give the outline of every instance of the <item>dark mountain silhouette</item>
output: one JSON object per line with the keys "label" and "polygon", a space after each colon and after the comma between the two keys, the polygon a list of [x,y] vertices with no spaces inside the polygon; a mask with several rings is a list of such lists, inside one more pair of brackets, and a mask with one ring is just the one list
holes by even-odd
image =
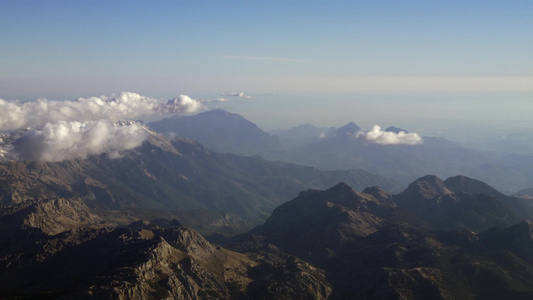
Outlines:
{"label": "dark mountain silhouette", "polygon": [[334,255],[342,246],[345,241],[350,241],[357,237],[366,236],[384,226],[385,222],[382,216],[391,210],[394,204],[389,201],[378,199],[369,194],[358,193],[344,183],[340,183],[326,191],[310,190],[303,192],[296,198],[276,208],[269,219],[262,225],[253,230],[253,234],[265,236],[267,240],[294,255],[313,262],[325,260]]}
{"label": "dark mountain silhouette", "polygon": [[[302,193],[296,198],[278,207],[264,224],[251,231],[248,238],[240,237],[230,247],[239,248],[240,243],[248,244],[256,242],[262,245],[271,243],[287,253],[299,256],[325,270],[333,289],[331,299],[497,299],[508,297],[523,299],[533,296],[533,247],[533,225],[528,221],[505,227],[494,227],[488,231],[486,218],[500,223],[508,220],[510,214],[503,203],[494,196],[453,191],[437,176],[425,176],[414,182],[401,194],[393,196],[375,187],[359,193],[342,183],[325,191],[311,190]],[[466,188],[476,189],[468,186],[468,180],[463,180]],[[480,228],[480,233],[472,232],[472,228]],[[445,203],[451,200],[453,209]],[[473,217],[470,223],[464,216]],[[423,210],[427,215],[420,215],[419,210]],[[477,214],[485,216],[477,219]],[[454,221],[443,222],[447,218]],[[455,182],[457,177],[449,180]]]}
{"label": "dark mountain silhouette", "polygon": [[515,214],[521,219],[533,219],[533,200],[526,197],[507,196],[498,191],[485,183],[475,179],[469,178],[465,176],[457,176],[448,178],[445,182],[450,189],[456,192],[464,192],[472,194],[483,194],[493,196],[501,201]]}
{"label": "dark mountain silhouette", "polygon": [[334,130],[332,134],[330,134],[331,136],[336,137],[345,137],[348,135],[353,135],[362,129],[359,126],[353,122],[349,122],[349,123],[341,127]]}
{"label": "dark mountain silhouette", "polygon": [[210,111],[191,116],[176,116],[158,121],[149,123],[148,126],[157,132],[164,133],[172,133],[180,137],[193,139],[199,142],[206,147],[216,152],[223,153],[231,153],[248,156],[252,156],[280,150],[282,146],[278,138],[270,135],[262,130],[256,125],[237,114],[232,113],[219,109]]}
{"label": "dark mountain silhouette", "polygon": [[[497,198],[490,194],[476,193],[469,193],[468,190],[476,190],[478,181],[472,181],[472,185],[465,184],[465,192],[461,191],[453,192],[444,181],[435,176],[424,176],[409,185],[407,189],[393,198],[399,207],[407,210],[413,213],[419,218],[431,224],[440,228],[455,229],[464,229],[476,231],[484,230],[494,226],[509,226],[519,221],[519,216],[513,213],[507,205]],[[456,177],[446,181],[452,183],[456,181]],[[487,191],[491,192],[496,190],[489,187]]]}
{"label": "dark mountain silhouette", "polygon": [[513,197],[525,200],[526,201],[529,203],[533,203],[530,201],[533,201],[533,189],[531,188],[527,188],[519,191],[514,194]]}
{"label": "dark mountain silhouette", "polygon": [[384,131],[388,132],[392,132],[396,133],[403,132],[401,131],[408,133],[408,131],[398,127],[392,126],[387,127]]}

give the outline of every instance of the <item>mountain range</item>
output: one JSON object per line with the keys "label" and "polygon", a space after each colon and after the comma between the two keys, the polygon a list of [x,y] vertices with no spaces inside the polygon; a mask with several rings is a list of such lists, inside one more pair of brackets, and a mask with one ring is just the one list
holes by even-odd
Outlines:
{"label": "mountain range", "polygon": [[[215,151],[177,133],[162,135],[148,130],[148,139],[141,146],[112,155],[105,153],[55,162],[10,160],[5,150],[0,165],[0,281],[0,297],[10,299],[506,299],[532,299],[533,293],[533,201],[527,188],[513,196],[508,196],[483,181],[460,175],[441,180],[437,175],[423,175],[402,186],[391,178],[407,178],[425,170],[440,156],[442,161],[434,168],[459,167],[461,160],[453,155],[467,155],[466,167],[485,162],[486,157],[443,139],[424,138],[423,145],[378,145],[357,137],[362,128],[352,122],[340,128],[329,128],[316,137],[306,137],[285,145],[282,137],[270,139],[230,139],[231,135],[269,135],[240,116],[217,110],[203,115],[206,119],[218,119],[210,129],[197,123],[198,129],[215,132],[216,127],[223,127],[228,117],[249,127],[240,133],[219,130],[230,148],[248,142],[258,147],[242,145],[244,157],[223,149]],[[345,158],[343,170],[329,170],[272,160],[277,156],[289,157],[298,150],[302,155],[293,159],[323,161]],[[364,166],[389,174],[388,178],[348,167],[353,165]],[[407,131],[390,126],[384,131],[397,134]],[[305,126],[301,132],[311,133],[313,127]],[[186,124],[196,116],[181,117]],[[0,148],[9,150],[7,138]]]}
{"label": "mountain range", "polygon": [[105,154],[57,162],[11,161],[0,164],[0,203],[7,206],[30,200],[63,197],[81,197],[89,207],[128,210],[134,214],[168,217],[178,217],[186,224],[204,232],[215,229],[246,230],[264,221],[276,206],[296,195],[300,190],[308,188],[323,188],[340,181],[345,181],[359,188],[369,185],[380,185],[390,189],[398,187],[393,181],[360,170],[324,171],[314,168],[279,162],[272,162],[256,157],[244,157],[231,154],[220,154],[209,150],[193,140],[178,138],[169,138],[153,133],[148,141],[137,148],[123,153],[122,157],[115,158]]}
{"label": "mountain range", "polygon": [[413,182],[402,193],[392,194],[378,187],[369,187],[360,192],[341,182],[326,190],[309,189],[276,208],[265,222],[247,233],[232,237],[210,236],[211,243],[197,232],[184,226],[179,220],[157,219],[145,221],[124,211],[89,207],[81,198],[63,198],[28,200],[19,204],[0,207],[0,265],[4,271],[0,276],[0,293],[3,297],[34,299],[198,299],[212,298],[233,299],[440,299],[530,299],[533,295],[533,229],[531,221],[522,220],[505,199],[498,199],[494,189],[484,183],[465,177],[454,177],[443,181],[435,176],[425,176]]}
{"label": "mountain range", "polygon": [[[273,131],[273,135],[266,133],[256,125],[239,115],[218,109],[191,116],[170,118],[147,124],[160,133],[169,133],[190,138],[198,141],[211,150],[218,152],[251,156],[258,155],[270,160],[277,160],[316,167],[325,170],[362,169],[374,174],[390,178],[404,185],[426,174],[435,174],[441,177],[448,177],[461,174],[487,182],[508,194],[533,186],[533,156],[493,152],[467,148],[441,137],[422,137],[422,143],[411,145],[402,144],[386,145],[369,142],[356,136],[361,129],[356,123],[352,122],[340,127],[322,128],[307,124],[284,130]],[[401,128],[390,126],[382,132],[389,133],[409,132]]]}
{"label": "mountain range", "polygon": [[330,299],[501,299],[509,297],[516,299],[527,299],[533,296],[533,223],[526,220],[522,221],[507,203],[489,194],[471,194],[464,191],[454,191],[446,182],[452,184],[463,179],[465,189],[474,189],[477,182],[466,178],[450,178],[444,182],[435,176],[424,176],[409,185],[405,191],[396,195],[392,195],[376,187],[357,192],[342,182],[325,191],[309,190],[301,193],[298,197],[276,208],[269,219],[246,235],[236,238],[230,242],[230,248],[241,249],[240,245],[259,240],[261,244],[273,244],[283,251],[301,258],[326,271],[327,278],[333,289]]}

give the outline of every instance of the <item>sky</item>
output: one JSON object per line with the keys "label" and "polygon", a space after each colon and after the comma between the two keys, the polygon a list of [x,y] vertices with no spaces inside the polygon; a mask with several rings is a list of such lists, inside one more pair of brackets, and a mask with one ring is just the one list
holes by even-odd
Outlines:
{"label": "sky", "polygon": [[[130,92],[159,99],[172,99],[180,95],[187,95],[194,99],[225,99],[230,101],[208,103],[209,108],[219,107],[241,114],[264,129],[286,128],[304,123],[311,123],[320,126],[340,126],[350,121],[369,128],[376,124],[383,126],[395,125],[434,135],[443,134],[465,142],[477,138],[487,127],[501,135],[533,129],[533,122],[529,122],[533,107],[533,1],[527,1],[247,1],[22,1],[0,0],[0,99],[8,100],[35,101],[39,98],[65,100]],[[246,97],[230,96],[242,92]]]}

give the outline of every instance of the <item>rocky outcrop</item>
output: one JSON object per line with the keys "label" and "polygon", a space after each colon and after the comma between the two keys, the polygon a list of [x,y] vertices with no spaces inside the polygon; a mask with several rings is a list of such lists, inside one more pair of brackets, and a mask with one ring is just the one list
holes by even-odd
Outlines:
{"label": "rocky outcrop", "polygon": [[269,242],[279,246],[283,250],[304,259],[320,265],[333,256],[338,255],[344,244],[354,239],[368,235],[383,227],[387,223],[382,216],[393,211],[394,205],[392,201],[386,197],[378,199],[370,194],[359,193],[344,183],[340,183],[325,191],[310,190],[302,193],[296,198],[276,208],[269,219],[262,225],[253,230],[253,234],[264,236]]}
{"label": "rocky outcrop", "polygon": [[279,259],[266,260],[235,252],[210,243],[194,230],[182,227],[178,220],[171,221],[157,220],[150,222],[140,220],[117,228],[103,227],[102,216],[86,206],[78,199],[37,200],[33,203],[2,210],[0,217],[1,232],[0,237],[0,266],[3,271],[0,275],[0,294],[7,297],[24,297],[35,298],[48,297],[68,299],[258,299],[258,295],[272,295],[275,299],[287,294],[296,299],[300,295],[313,299],[326,299],[332,291],[321,271],[304,262]]}
{"label": "rocky outcrop", "polygon": [[[448,180],[453,188],[449,188],[446,183],[437,177],[428,175],[421,178],[410,184],[406,190],[393,197],[399,208],[404,209],[412,213],[417,217],[427,222],[436,228],[447,229],[463,229],[475,231],[482,231],[494,226],[509,226],[519,221],[519,217],[503,202],[494,196],[497,196],[496,192],[487,194],[477,193],[470,193],[467,191],[476,191],[481,190],[476,186],[460,183],[465,181],[458,178],[453,178]],[[491,191],[488,188],[483,190]],[[451,189],[458,190],[455,192]]]}

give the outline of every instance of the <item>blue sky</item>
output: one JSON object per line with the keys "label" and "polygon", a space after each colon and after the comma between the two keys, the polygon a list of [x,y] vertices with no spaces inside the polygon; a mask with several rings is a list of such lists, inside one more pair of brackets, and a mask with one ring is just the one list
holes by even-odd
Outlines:
{"label": "blue sky", "polygon": [[398,125],[436,127],[434,123],[451,121],[504,122],[510,120],[526,121],[532,110],[533,82],[533,1],[20,1],[0,0],[0,99],[32,100],[42,97],[59,100],[130,91],[153,97],[171,98],[183,93],[195,98],[216,98],[225,92],[244,92],[255,99],[237,99],[219,106],[241,114],[265,128],[278,128],[306,122],[334,126],[353,120],[368,126],[389,121]]}

